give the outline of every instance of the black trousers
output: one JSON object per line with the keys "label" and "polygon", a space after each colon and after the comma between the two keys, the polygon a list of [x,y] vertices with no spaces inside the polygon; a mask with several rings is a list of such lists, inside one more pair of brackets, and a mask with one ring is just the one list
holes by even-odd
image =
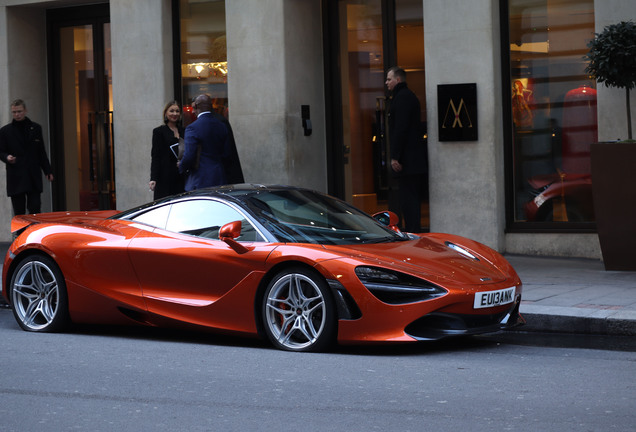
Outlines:
{"label": "black trousers", "polygon": [[404,230],[407,232],[417,233],[421,232],[421,212],[422,190],[422,175],[401,175],[398,180],[400,204],[403,220]]}
{"label": "black trousers", "polygon": [[37,213],[41,213],[41,201],[40,192],[27,192],[11,196],[12,205],[13,207],[14,215],[21,215],[26,214],[27,207],[30,214]]}

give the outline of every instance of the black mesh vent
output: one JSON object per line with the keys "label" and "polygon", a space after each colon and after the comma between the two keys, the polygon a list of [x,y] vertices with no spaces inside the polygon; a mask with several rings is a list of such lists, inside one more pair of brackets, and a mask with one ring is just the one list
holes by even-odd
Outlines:
{"label": "black mesh vent", "polygon": [[456,335],[465,335],[498,331],[500,328],[500,324],[508,312],[506,311],[498,314],[480,315],[466,315],[435,313],[425,316],[413,322],[406,327],[405,332],[416,339],[429,340],[439,339],[444,337]]}

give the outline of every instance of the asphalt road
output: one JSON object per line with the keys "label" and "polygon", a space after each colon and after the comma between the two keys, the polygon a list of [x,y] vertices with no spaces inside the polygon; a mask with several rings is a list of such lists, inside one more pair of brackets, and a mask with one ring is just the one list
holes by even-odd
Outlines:
{"label": "asphalt road", "polygon": [[323,354],[302,354],[277,351],[257,341],[231,339],[204,334],[148,329],[92,327],[61,334],[34,334],[21,331],[7,308],[0,310],[0,361],[3,371],[0,381],[0,430],[5,431],[266,431],[296,430],[311,431],[435,431],[458,430],[485,431],[567,431],[634,430],[636,390],[636,351],[544,346],[520,343],[497,338],[471,338],[407,346],[345,347]]}

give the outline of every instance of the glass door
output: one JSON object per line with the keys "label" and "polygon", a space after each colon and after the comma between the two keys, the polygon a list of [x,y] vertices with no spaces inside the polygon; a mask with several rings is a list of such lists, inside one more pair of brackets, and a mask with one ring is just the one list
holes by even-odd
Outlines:
{"label": "glass door", "polygon": [[[330,40],[332,67],[332,78],[339,95],[332,103],[335,108],[332,112],[340,113],[339,118],[333,117],[334,146],[331,150],[332,173],[338,184],[333,185],[331,192],[342,197],[368,213],[389,209],[399,213],[397,181],[392,176],[389,161],[390,157],[386,126],[386,72],[392,66],[398,65],[406,70],[408,87],[419,97],[422,110],[421,117],[425,131],[426,107],[424,66],[424,42],[422,0],[339,0],[336,8],[333,2],[327,12],[331,23],[331,31],[339,36]],[[428,198],[422,201],[422,227],[426,230],[429,225],[428,212]],[[428,191],[428,184],[425,178],[424,190]]]}
{"label": "glass door", "polygon": [[384,50],[382,4],[382,0],[345,0],[339,2],[338,12],[340,39],[338,62],[341,66],[339,75],[340,99],[342,110],[342,141],[344,196],[347,201],[370,213],[378,207],[378,200],[387,199],[386,166],[386,155],[382,143],[382,113],[384,94]]}
{"label": "glass door", "polygon": [[51,107],[53,147],[56,157],[54,162],[57,181],[54,190],[54,206],[56,210],[85,210],[114,209],[116,204],[115,190],[112,95],[112,75],[110,41],[110,28],[107,5],[106,7],[76,8],[49,11],[50,60],[52,65]]}

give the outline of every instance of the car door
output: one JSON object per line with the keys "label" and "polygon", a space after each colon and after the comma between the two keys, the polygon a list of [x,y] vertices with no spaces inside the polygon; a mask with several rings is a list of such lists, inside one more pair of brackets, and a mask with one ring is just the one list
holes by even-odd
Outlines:
{"label": "car door", "polygon": [[[165,227],[158,227],[134,238],[129,247],[129,254],[139,279],[149,312],[180,321],[201,325],[247,332],[255,332],[254,313],[254,298],[258,283],[266,269],[266,258],[276,245],[265,242],[262,236],[238,209],[224,202],[210,199],[192,199],[171,204]],[[219,230],[225,223],[242,220],[241,236],[235,239],[247,248],[247,252],[237,252],[218,238]]]}

